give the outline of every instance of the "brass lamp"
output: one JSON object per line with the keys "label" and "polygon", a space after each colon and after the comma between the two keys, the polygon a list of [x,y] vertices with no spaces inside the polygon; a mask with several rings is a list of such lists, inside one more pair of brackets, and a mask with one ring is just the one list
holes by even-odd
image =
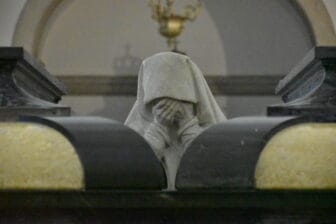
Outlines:
{"label": "brass lamp", "polygon": [[161,35],[167,38],[168,47],[172,49],[172,51],[178,51],[177,48],[178,42],[176,38],[180,35],[184,28],[184,22],[189,20],[190,21],[194,21],[198,15],[200,11],[201,7],[201,1],[197,0],[197,2],[194,6],[190,4],[185,6],[183,11],[181,14],[177,14],[173,13],[173,8],[174,0],[166,0],[166,6],[161,6],[161,0],[150,0],[149,5],[152,9],[152,18],[158,22],[160,27],[159,26],[159,31]]}

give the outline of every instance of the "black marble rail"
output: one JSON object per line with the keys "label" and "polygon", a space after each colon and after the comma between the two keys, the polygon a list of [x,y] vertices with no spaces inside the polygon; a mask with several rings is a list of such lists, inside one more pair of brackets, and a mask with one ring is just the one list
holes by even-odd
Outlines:
{"label": "black marble rail", "polygon": [[327,223],[331,224],[336,222],[336,191],[324,191],[312,190],[300,191],[296,190],[290,191],[268,190],[269,191],[247,190],[239,191],[232,189],[218,191],[183,191],[173,192],[151,191],[86,191],[82,192],[64,191],[0,191],[0,223],[42,223],[46,222],[61,223],[224,223],[265,223],[269,224],[288,223]]}
{"label": "black marble rail", "polygon": [[26,116],[20,118],[20,121],[40,123],[52,127],[61,133],[71,141],[80,159],[84,172],[85,178],[85,189],[89,190],[96,189],[145,189],[158,190],[165,189],[167,185],[164,170],[159,160],[157,159],[148,143],[138,134],[133,130],[126,126],[116,121],[110,119],[97,117],[46,117]]}

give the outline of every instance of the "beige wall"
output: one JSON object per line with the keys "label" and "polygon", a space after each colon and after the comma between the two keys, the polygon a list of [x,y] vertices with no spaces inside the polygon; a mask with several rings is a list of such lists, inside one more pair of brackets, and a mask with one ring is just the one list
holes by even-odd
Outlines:
{"label": "beige wall", "polygon": [[[1,0],[0,5],[0,27],[1,29],[0,42],[2,46],[8,46],[12,44],[12,39],[17,21],[23,7],[27,0],[5,0]],[[336,2],[333,0],[295,0],[305,5],[309,5],[310,8],[315,8],[315,11],[322,8],[325,6],[331,18],[333,23],[335,24],[336,18]],[[28,0],[31,3],[35,3],[41,2],[39,3],[50,2],[54,0],[34,0],[32,1]],[[308,20],[314,21],[312,20],[319,20],[319,18],[314,18],[313,14]],[[317,14],[322,14],[325,13],[321,11]],[[205,2],[211,2],[214,0],[209,0]],[[32,29],[35,27],[29,27]],[[322,22],[325,23],[325,21]],[[35,8],[37,7],[32,7]],[[315,16],[318,17],[320,16]]]}
{"label": "beige wall", "polygon": [[336,1],[334,0],[322,0],[326,7],[331,19],[333,23],[334,30],[336,30]]}
{"label": "beige wall", "polygon": [[[123,72],[135,74],[138,69],[137,64],[127,67],[114,65],[120,60],[126,63],[127,59],[139,61],[155,53],[167,50],[165,40],[157,33],[158,25],[150,18],[151,12],[145,0],[136,1],[130,0],[100,0],[96,1],[88,0],[66,0],[53,15],[48,24],[39,47],[40,56],[50,72],[54,74],[105,75],[118,75]],[[185,31],[180,39],[180,49],[188,53],[205,72],[212,74],[221,74],[226,73],[225,59],[223,43],[213,20],[205,7],[199,17],[194,23],[186,23]],[[130,53],[126,54],[129,46]]]}
{"label": "beige wall", "polygon": [[0,31],[1,29],[0,36],[0,46],[11,46],[12,42],[12,38],[14,33],[16,24],[20,13],[25,4],[26,0],[1,0],[0,3]]}
{"label": "beige wall", "polygon": [[[137,66],[132,66],[128,68],[115,66],[117,59],[132,59],[135,65],[139,64],[139,60],[144,58],[156,52],[166,50],[165,41],[157,33],[157,24],[150,19],[150,10],[147,6],[147,0],[132,1],[128,0],[35,0],[28,3],[19,24],[15,37],[15,44],[24,46],[30,51],[42,59],[53,74],[100,75],[110,75],[124,73],[136,73]],[[206,74],[241,75],[251,74],[260,75],[285,74],[312,46],[313,35],[307,22],[291,0],[244,0],[240,1],[232,0],[207,0],[199,17],[195,23],[186,23],[186,29],[181,38],[180,48],[186,52],[199,66]],[[127,43],[130,47],[129,57],[125,57]],[[190,2],[190,0],[181,0],[180,2]],[[124,16],[129,14],[133,16]]]}
{"label": "beige wall", "polygon": [[[37,55],[45,62],[47,69],[54,74],[99,75],[120,75],[124,73],[136,73],[140,60],[156,52],[166,49],[165,41],[157,33],[157,24],[150,19],[150,11],[145,0],[42,0],[33,0],[25,13],[21,19],[26,26],[16,36],[16,44],[27,43],[28,49],[31,50],[30,44],[35,46]],[[225,0],[205,0],[204,8],[195,23],[186,23],[186,29],[181,39],[180,48],[189,54],[192,58],[206,74],[233,75],[271,75],[286,74],[290,69],[313,45],[313,35],[306,20],[289,0]],[[123,96],[117,97],[84,97],[66,96],[62,102],[73,107],[77,114],[103,115],[121,120],[126,116],[135,98]],[[280,101],[275,97],[229,97],[221,96],[217,98],[223,110],[226,110],[230,117],[251,114],[259,114],[265,111],[266,105]],[[4,24],[12,29],[6,30],[6,35],[0,35],[0,42],[12,43],[13,27],[25,0],[2,0],[16,5],[14,11],[8,6],[0,8],[1,16],[9,16],[13,19]],[[42,22],[37,19],[38,2],[45,4],[43,7],[49,10],[50,15],[41,13]],[[334,10],[332,0],[323,0],[326,4],[328,10],[332,18]],[[299,0],[313,8],[321,0]],[[131,66],[119,66],[117,62],[124,61],[129,62],[128,58],[133,60]],[[53,2],[56,7],[56,11],[51,10],[46,2]],[[125,44],[131,47],[128,55]],[[34,23],[29,23],[29,18],[35,18]],[[323,18],[328,20],[328,15]],[[56,2],[62,2],[59,6]]]}

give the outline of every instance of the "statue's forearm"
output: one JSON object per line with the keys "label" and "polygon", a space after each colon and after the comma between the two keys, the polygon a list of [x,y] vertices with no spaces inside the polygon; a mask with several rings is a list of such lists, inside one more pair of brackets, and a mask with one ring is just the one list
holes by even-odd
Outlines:
{"label": "statue's forearm", "polygon": [[154,151],[157,157],[161,159],[163,156],[163,152],[164,150],[167,146],[170,141],[170,139],[168,133],[168,128],[165,126],[161,124],[155,119],[154,120],[149,126],[144,135],[144,137],[149,144],[150,144]]}

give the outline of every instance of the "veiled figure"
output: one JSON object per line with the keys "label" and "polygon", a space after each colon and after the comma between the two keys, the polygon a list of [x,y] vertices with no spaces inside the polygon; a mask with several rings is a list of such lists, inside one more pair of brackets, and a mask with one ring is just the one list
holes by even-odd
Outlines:
{"label": "veiled figure", "polygon": [[137,99],[125,123],[128,126],[136,131],[146,139],[151,146],[158,159],[162,162],[165,169],[168,181],[168,189],[171,190],[175,188],[175,177],[181,159],[187,147],[193,139],[209,126],[220,122],[226,120],[225,116],[220,109],[213,96],[200,70],[196,65],[189,57],[179,54],[171,52],[162,52],[154,55],[144,60],[139,71],[138,78],[138,82]]}

